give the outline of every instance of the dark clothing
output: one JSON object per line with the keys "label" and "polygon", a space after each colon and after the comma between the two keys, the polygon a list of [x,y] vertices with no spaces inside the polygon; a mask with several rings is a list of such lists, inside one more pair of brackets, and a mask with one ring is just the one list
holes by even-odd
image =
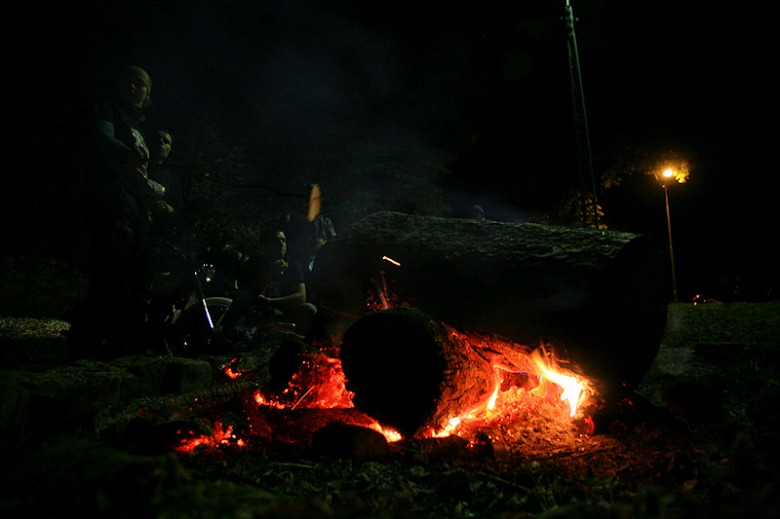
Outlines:
{"label": "dark clothing", "polygon": [[[271,298],[276,298],[288,295],[293,293],[293,287],[304,282],[303,274],[300,263],[293,259],[289,259],[288,266],[284,271],[278,280],[271,281],[265,289],[257,295],[261,295]],[[251,286],[253,280],[259,279],[268,272],[270,268],[261,256],[253,254],[243,266],[241,270],[241,275],[239,279],[239,288],[243,288]]]}
{"label": "dark clothing", "polygon": [[282,226],[288,241],[287,257],[297,260],[305,271],[309,269],[317,251],[316,244],[327,242],[336,236],[335,228],[329,218],[319,215],[312,221],[307,220],[306,215],[299,213],[290,213],[283,218]]}
{"label": "dark clothing", "polygon": [[86,174],[86,217],[90,229],[90,272],[87,323],[72,323],[77,331],[83,326],[88,328],[88,332],[71,352],[76,357],[111,358],[138,351],[140,347],[140,333],[143,327],[145,301],[151,277],[145,269],[145,249],[150,223],[152,192],[146,181],[145,167],[135,168],[126,163],[126,158],[131,149],[136,149],[144,157],[149,157],[143,134],[143,116],[137,108],[122,101],[98,103],[93,111]]}
{"label": "dark clothing", "polygon": [[183,208],[183,198],[179,177],[167,167],[156,165],[151,165],[148,169],[148,177],[165,188],[163,201],[172,207],[174,211],[172,213],[162,209],[155,211],[153,215],[147,244],[148,270],[152,272],[170,270],[171,264],[177,264],[180,256],[178,252],[167,243],[176,244],[177,240],[177,234],[181,225]]}
{"label": "dark clothing", "polygon": [[145,180],[146,174],[145,166],[138,171],[125,164],[124,159],[130,149],[137,149],[148,159],[149,155],[143,128],[145,117],[140,109],[122,100],[111,102],[98,102],[93,110],[89,136],[91,149],[87,173],[87,180],[93,187],[116,182],[133,195],[139,197],[148,197],[150,190]]}
{"label": "dark clothing", "polygon": [[244,264],[239,281],[239,291],[233,295],[233,300],[230,309],[223,319],[223,326],[229,330],[243,317],[243,327],[260,329],[283,322],[291,322],[295,324],[297,333],[303,335],[307,334],[317,313],[316,307],[310,303],[304,303],[289,312],[284,312],[269,305],[264,301],[258,299],[257,295],[262,295],[268,298],[276,298],[291,294],[295,286],[303,283],[303,276],[300,265],[297,261],[290,259],[286,269],[278,280],[271,281],[261,293],[255,293],[251,287],[256,287],[255,281],[268,271],[269,267],[265,261],[258,256],[250,256],[249,260]]}
{"label": "dark clothing", "polygon": [[182,211],[184,206],[182,189],[180,180],[178,175],[165,166],[153,166],[148,167],[148,174],[149,178],[165,187],[165,196],[164,200],[178,213]]}

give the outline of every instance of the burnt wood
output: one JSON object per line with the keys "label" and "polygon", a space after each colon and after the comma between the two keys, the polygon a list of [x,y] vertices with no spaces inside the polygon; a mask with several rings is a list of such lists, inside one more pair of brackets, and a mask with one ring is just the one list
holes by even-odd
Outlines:
{"label": "burnt wood", "polygon": [[424,427],[444,428],[449,418],[457,417],[487,401],[495,388],[495,378],[490,362],[449,327],[435,321],[425,313],[411,307],[398,307],[384,311],[372,313],[358,320],[346,333],[341,348],[342,365],[349,389],[354,392],[353,402],[358,409],[386,425],[392,426],[406,437],[412,437]]}
{"label": "burnt wood", "polygon": [[495,335],[529,350],[543,344],[588,376],[606,399],[620,398],[637,386],[656,357],[666,322],[667,282],[662,253],[649,238],[636,234],[531,224],[518,224],[418,216],[383,211],[352,224],[320,250],[308,288],[330,335],[338,342],[346,330],[365,315],[382,307],[383,295],[390,305],[409,305],[458,330]]}

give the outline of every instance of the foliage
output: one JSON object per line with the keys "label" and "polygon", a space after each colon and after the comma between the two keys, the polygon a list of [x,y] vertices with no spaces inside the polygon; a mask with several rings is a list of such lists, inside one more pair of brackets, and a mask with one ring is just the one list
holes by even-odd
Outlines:
{"label": "foliage", "polygon": [[[685,183],[695,166],[691,154],[684,147],[662,142],[649,142],[639,145],[627,142],[624,137],[603,154],[597,167],[601,172],[598,181],[598,191],[603,194],[608,189],[640,183],[642,177],[649,176],[654,177],[654,182],[664,184],[672,181],[664,176],[665,170],[671,170],[673,174],[673,181],[678,183]],[[595,216],[591,208],[594,194],[576,190],[569,190],[562,195],[559,205],[559,216],[565,224],[580,227],[595,227]],[[602,206],[598,205],[599,228],[606,228],[605,224],[601,222],[605,216]]]}
{"label": "foliage", "polygon": [[595,202],[593,193],[579,190],[570,190],[562,195],[558,215],[563,223],[575,227],[595,228],[603,230],[607,228],[603,220],[604,216],[603,208]]}
{"label": "foliage", "polygon": [[[207,235],[221,229],[228,229],[236,235],[239,242],[252,243],[262,229],[286,214],[305,211],[309,185],[316,183],[322,189],[324,215],[332,219],[338,229],[370,213],[387,209],[430,215],[447,215],[451,210],[443,200],[438,180],[449,173],[440,154],[425,146],[406,143],[356,143],[358,136],[351,135],[350,130],[337,125],[326,128],[322,143],[309,147],[301,143],[292,144],[263,128],[251,123],[241,114],[231,114],[205,109],[182,123],[186,129],[178,147],[179,151],[169,159],[172,163],[187,166],[187,202],[196,231]],[[208,170],[203,171],[201,167],[209,164]]]}
{"label": "foliage", "polygon": [[[330,210],[343,223],[351,222],[374,212],[385,210],[393,210],[415,214],[442,216],[451,213],[451,208],[443,201],[441,188],[436,182],[436,177],[447,173],[446,169],[433,158],[425,157],[421,150],[398,149],[384,151],[378,157],[366,156],[360,163],[333,180]],[[421,158],[419,163],[406,159],[407,155]]]}
{"label": "foliage", "polygon": [[660,179],[663,172],[668,169],[672,169],[676,181],[680,183],[686,182],[691,170],[695,167],[691,156],[688,152],[682,149],[663,144],[649,144],[637,146],[624,146],[614,156],[614,163],[601,175],[600,185],[603,190],[622,184],[629,176],[637,174],[650,175]]}

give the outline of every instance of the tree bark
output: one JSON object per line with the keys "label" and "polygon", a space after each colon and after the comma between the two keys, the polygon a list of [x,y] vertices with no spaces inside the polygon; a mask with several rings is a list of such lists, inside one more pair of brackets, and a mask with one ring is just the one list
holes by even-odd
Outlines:
{"label": "tree bark", "polygon": [[416,307],[437,321],[462,331],[496,335],[530,350],[542,343],[553,349],[558,357],[571,362],[590,378],[605,399],[620,398],[637,386],[657,355],[666,320],[666,284],[661,253],[648,238],[633,234],[530,224],[517,224],[417,216],[386,212],[374,214],[350,226],[321,249],[311,276],[310,291],[335,342],[340,341],[345,331],[362,316],[383,307],[403,304]]}

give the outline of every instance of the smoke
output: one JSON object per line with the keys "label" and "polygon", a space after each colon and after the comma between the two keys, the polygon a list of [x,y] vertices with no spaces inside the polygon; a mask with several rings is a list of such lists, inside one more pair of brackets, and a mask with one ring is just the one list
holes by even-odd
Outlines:
{"label": "smoke", "polygon": [[[439,184],[449,176],[451,167],[475,143],[475,86],[487,81],[475,65],[480,53],[454,21],[415,10],[410,18],[401,7],[385,8],[358,3],[272,0],[261,2],[212,2],[201,0],[186,3],[139,0],[135,2],[112,2],[110,6],[92,1],[72,11],[47,32],[48,41],[69,41],[71,46],[53,45],[49,61],[58,64],[56,75],[74,75],[70,90],[81,92],[79,75],[87,69],[100,80],[110,78],[106,72],[131,62],[144,68],[153,76],[151,121],[170,130],[175,136],[173,163],[197,166],[224,159],[208,171],[223,180],[267,184],[279,190],[293,191],[311,182],[319,183],[330,200],[328,211],[338,202],[353,209],[351,216],[382,209],[401,208],[428,214],[449,214]],[[61,82],[41,81],[50,91],[42,99],[65,99],[72,94],[60,92]],[[502,172],[490,170],[483,178],[495,182]]]}
{"label": "smoke", "polygon": [[[410,68],[410,54],[400,41],[358,20],[353,12],[316,2],[273,1],[241,5],[241,10],[210,2],[191,3],[185,10],[166,14],[172,20],[165,30],[144,45],[155,81],[155,99],[160,119],[174,120],[178,132],[188,134],[180,142],[198,150],[198,163],[230,153],[243,155],[240,164],[227,160],[214,171],[228,176],[239,169],[255,171],[259,180],[286,189],[314,181],[337,189],[354,200],[369,191],[373,200],[388,198],[392,176],[431,180],[440,173],[452,156],[434,133],[453,108],[436,101],[449,93],[440,91],[435,98],[427,94],[431,77],[425,74],[434,64]],[[448,60],[448,56],[420,56],[413,53],[413,60]],[[211,158],[202,152],[209,148]]]}

